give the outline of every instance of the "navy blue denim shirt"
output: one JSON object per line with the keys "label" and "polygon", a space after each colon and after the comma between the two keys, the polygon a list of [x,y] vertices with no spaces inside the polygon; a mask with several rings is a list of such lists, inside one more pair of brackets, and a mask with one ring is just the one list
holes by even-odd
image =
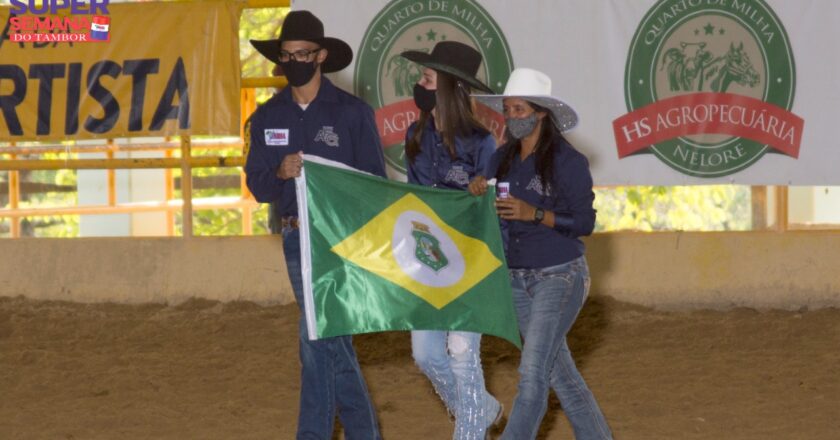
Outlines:
{"label": "navy blue denim shirt", "polygon": [[[496,141],[488,131],[477,131],[468,137],[455,137],[455,160],[451,157],[448,148],[444,145],[442,136],[435,130],[433,121],[430,117],[423,133],[421,141],[421,149],[412,164],[406,155],[407,179],[409,183],[442,188],[465,190],[474,176],[480,174],[485,170],[496,147]],[[412,137],[417,127],[417,121],[409,127],[406,136],[406,142]]]}
{"label": "navy blue denim shirt", "polygon": [[281,179],[275,174],[286,155],[301,151],[345,164],[385,178],[385,167],[382,147],[371,107],[356,97],[336,87],[326,77],[322,77],[318,94],[305,111],[292,99],[291,87],[287,87],[258,108],[251,117],[250,132],[251,144],[245,167],[247,185],[257,201],[265,203],[273,202],[276,216],[298,215],[294,179]]}
{"label": "navy blue denim shirt", "polygon": [[[587,158],[567,142],[558,140],[554,145],[554,160],[553,179],[547,191],[536,171],[534,154],[529,155],[523,162],[517,154],[507,175],[499,180],[509,182],[511,195],[537,207],[559,214],[572,216],[572,226],[560,232],[546,226],[523,221],[503,221],[505,233],[508,267],[534,269],[562,264],[584,255],[585,247],[579,237],[590,235],[594,227],[596,213],[593,207],[594,197],[592,179]],[[499,164],[510,145],[499,148],[493,156],[485,176],[489,179],[495,177]]]}

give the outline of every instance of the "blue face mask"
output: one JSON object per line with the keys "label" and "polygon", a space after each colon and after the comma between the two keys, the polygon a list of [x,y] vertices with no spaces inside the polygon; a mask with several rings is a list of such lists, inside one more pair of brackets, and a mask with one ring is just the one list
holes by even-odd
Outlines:
{"label": "blue face mask", "polygon": [[515,139],[521,139],[533,132],[538,122],[537,114],[534,111],[530,116],[523,118],[505,118],[507,129],[511,136]]}

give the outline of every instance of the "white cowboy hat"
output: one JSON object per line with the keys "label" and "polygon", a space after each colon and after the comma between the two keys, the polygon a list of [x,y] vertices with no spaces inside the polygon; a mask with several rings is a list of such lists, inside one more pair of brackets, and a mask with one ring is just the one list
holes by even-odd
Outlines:
{"label": "white cowboy hat", "polygon": [[551,80],[545,73],[529,68],[515,68],[511,74],[502,95],[486,95],[476,94],[472,95],[475,99],[501,113],[502,111],[504,98],[520,98],[546,108],[552,112],[554,121],[558,129],[562,132],[569,131],[577,125],[579,120],[576,112],[566,103],[555,97],[551,96]]}

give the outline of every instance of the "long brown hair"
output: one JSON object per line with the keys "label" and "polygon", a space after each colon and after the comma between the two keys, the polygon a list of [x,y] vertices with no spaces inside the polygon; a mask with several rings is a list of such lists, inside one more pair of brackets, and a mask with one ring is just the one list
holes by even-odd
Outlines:
{"label": "long brown hair", "polygon": [[[456,158],[455,145],[455,138],[461,136],[470,136],[476,131],[490,133],[475,115],[474,105],[470,95],[470,86],[453,76],[443,72],[437,71],[436,107],[437,117],[435,121],[437,130],[441,132],[443,140],[452,158]],[[421,112],[416,129],[406,144],[405,152],[412,164],[420,152],[423,132],[431,112]]]}
{"label": "long brown hair", "polygon": [[[536,112],[545,113],[545,117],[541,119],[539,135],[533,154],[535,158],[535,172],[540,178],[543,188],[543,194],[548,195],[552,190],[551,185],[553,181],[555,142],[563,142],[564,138],[557,128],[552,112],[548,109],[528,101],[526,101]],[[497,170],[496,178],[500,180],[506,177],[510,170],[513,160],[521,153],[521,140],[515,139],[507,132],[508,144],[503,148],[507,148]]]}

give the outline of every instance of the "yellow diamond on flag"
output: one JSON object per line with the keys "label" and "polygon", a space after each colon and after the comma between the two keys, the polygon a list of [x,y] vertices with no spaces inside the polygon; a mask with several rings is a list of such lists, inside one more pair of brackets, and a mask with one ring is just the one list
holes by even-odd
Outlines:
{"label": "yellow diamond on flag", "polygon": [[444,307],[468,291],[503,264],[493,254],[484,242],[464,235],[444,222],[430,207],[414,194],[407,194],[381,212],[359,229],[332,248],[333,252],[368,271],[380,276],[405,289],[439,309]]}

